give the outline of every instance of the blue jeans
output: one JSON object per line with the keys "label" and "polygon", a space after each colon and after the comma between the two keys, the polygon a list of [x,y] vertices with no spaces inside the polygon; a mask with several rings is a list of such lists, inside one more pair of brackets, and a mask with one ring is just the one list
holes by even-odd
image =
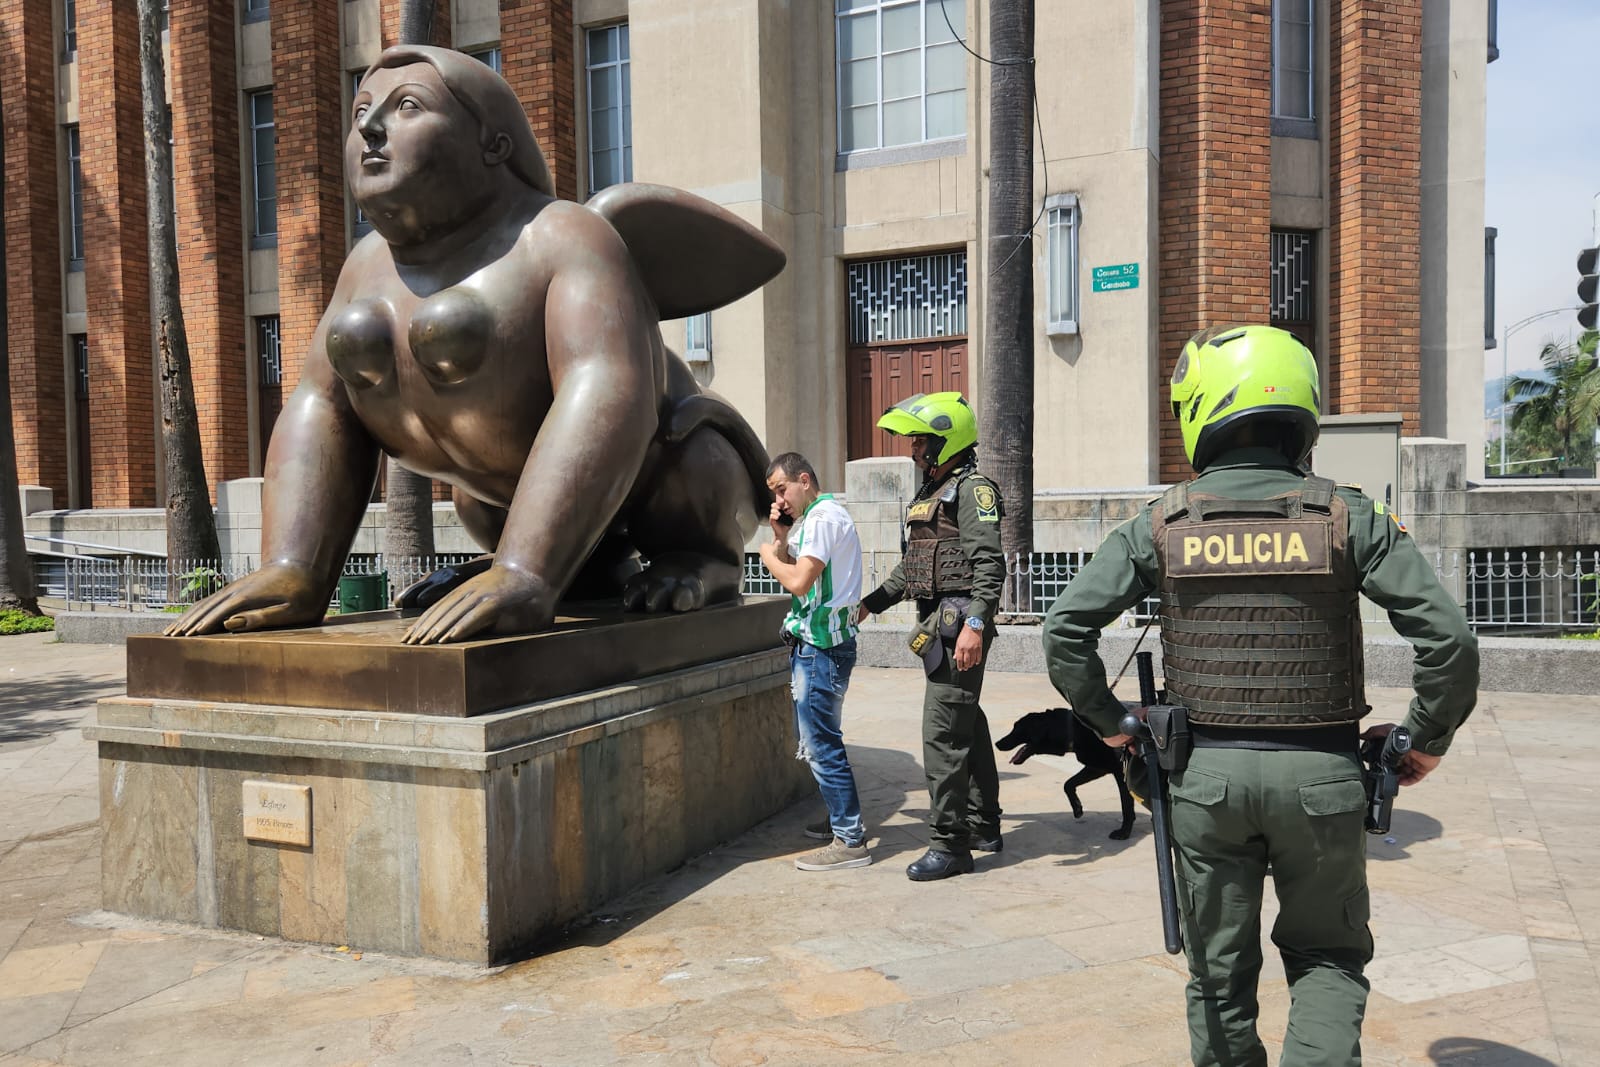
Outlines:
{"label": "blue jeans", "polygon": [[857,656],[857,641],[853,638],[826,650],[800,641],[791,650],[791,687],[796,713],[801,756],[807,759],[829,813],[831,827],[835,836],[849,846],[859,846],[866,840],[858,793],[843,741],[841,727],[841,706]]}

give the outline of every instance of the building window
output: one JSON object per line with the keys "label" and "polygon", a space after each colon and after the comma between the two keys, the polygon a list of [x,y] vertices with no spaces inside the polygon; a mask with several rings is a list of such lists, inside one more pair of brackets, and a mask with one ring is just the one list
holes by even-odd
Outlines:
{"label": "building window", "polygon": [[241,0],[242,6],[242,22],[257,22],[267,20],[269,16],[269,0]]}
{"label": "building window", "polygon": [[624,23],[587,30],[586,36],[586,64],[589,126],[588,136],[589,192],[594,192],[613,184],[632,180],[630,56],[628,24]]}
{"label": "building window", "polygon": [[1275,134],[1315,137],[1315,65],[1314,0],[1272,0],[1272,66],[1271,109]]}
{"label": "building window", "polygon": [[900,258],[849,263],[847,269],[848,339],[851,344],[866,344],[937,337],[964,336],[967,332],[966,251],[952,251]]}
{"label": "building window", "polygon": [[70,337],[74,358],[75,400],[87,400],[89,396],[89,364],[87,338],[87,334],[75,334]]}
{"label": "building window", "polygon": [[273,92],[269,89],[250,92],[248,97],[251,132],[251,162],[254,182],[253,187],[252,239],[258,245],[271,245],[277,233],[275,162],[275,127],[273,113]]}
{"label": "building window", "polygon": [[[350,203],[350,208],[352,215],[352,240],[358,240],[373,231],[373,225],[356,202],[352,193]],[[365,70],[349,71],[350,83],[351,105],[346,111],[347,122],[353,122],[353,101],[359,92],[360,84],[366,72]]]}
{"label": "building window", "polygon": [[685,359],[691,362],[710,362],[712,350],[711,329],[711,314],[707,312],[686,318]]}
{"label": "building window", "polygon": [[1053,336],[1074,334],[1078,332],[1078,248],[1079,208],[1076,193],[1052,194],[1046,198],[1047,246],[1047,332]]}
{"label": "building window", "polygon": [[497,74],[503,74],[502,65],[502,54],[499,46],[466,53],[468,55],[482,62]]}
{"label": "building window", "polygon": [[77,47],[76,28],[76,0],[64,0],[62,62],[71,62],[75,60]]}
{"label": "building window", "polygon": [[282,385],[282,352],[279,315],[255,317],[256,336],[260,375],[259,380],[260,384],[270,386]]}
{"label": "building window", "polygon": [[1315,244],[1313,232],[1273,230],[1270,235],[1271,249],[1271,324],[1295,334],[1309,348],[1315,349]]}
{"label": "building window", "polygon": [[81,149],[79,127],[74,124],[66,127],[70,214],[70,227],[68,269],[72,271],[82,271],[84,267],[85,248],[84,243],[84,203],[81,164]]}
{"label": "building window", "polygon": [[966,57],[955,31],[965,26],[965,0],[836,0],[836,33],[839,151],[845,153],[958,137],[965,134],[966,84]]}
{"label": "building window", "polygon": [[1497,347],[1495,322],[1496,306],[1496,250],[1497,227],[1486,227],[1485,232],[1484,317],[1484,349],[1493,349]]}

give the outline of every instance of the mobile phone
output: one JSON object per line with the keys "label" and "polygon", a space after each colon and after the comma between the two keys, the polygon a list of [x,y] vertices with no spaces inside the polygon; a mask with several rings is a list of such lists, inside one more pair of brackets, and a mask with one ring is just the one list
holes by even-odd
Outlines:
{"label": "mobile phone", "polygon": [[780,525],[786,527],[792,527],[795,521],[793,516],[785,512],[779,514],[776,521]]}

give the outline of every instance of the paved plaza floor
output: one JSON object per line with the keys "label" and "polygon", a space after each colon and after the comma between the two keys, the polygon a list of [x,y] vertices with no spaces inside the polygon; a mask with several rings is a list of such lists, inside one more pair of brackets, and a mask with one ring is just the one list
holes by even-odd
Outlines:
{"label": "paved plaza floor", "polygon": [[[1085,818],[1073,821],[1059,786],[1077,764],[1048,756],[1002,772],[1005,852],[978,860],[978,873],[935,884],[909,883],[903,869],[923,849],[926,800],[919,760],[920,676],[915,670],[860,669],[846,703],[846,731],[872,833],[873,866],[834,873],[799,873],[791,860],[814,845],[800,833],[821,803],[803,803],[603,909],[537,958],[493,971],[364,953],[361,946],[308,945],[133,920],[99,913],[96,754],[79,732],[98,698],[122,689],[122,648],[58,644],[34,634],[0,641],[0,1065],[433,1064],[821,1064],[905,1060],[922,1064],[1180,1064],[1188,1061],[1181,960],[1162,953],[1149,819],[1142,811],[1130,842],[1107,840],[1117,821],[1116,789],[1107,779],[1084,787]],[[1600,696],[1555,697],[1489,693],[1438,772],[1400,797],[1392,838],[1369,840],[1375,938],[1364,1062],[1382,1065],[1600,1065]],[[1042,675],[993,674],[984,703],[998,735],[1019,714],[1057,703]],[[1262,1030],[1275,1060],[1288,992],[1270,948],[1262,988]],[[1401,690],[1372,690],[1376,719],[1399,717],[1407,697]]]}

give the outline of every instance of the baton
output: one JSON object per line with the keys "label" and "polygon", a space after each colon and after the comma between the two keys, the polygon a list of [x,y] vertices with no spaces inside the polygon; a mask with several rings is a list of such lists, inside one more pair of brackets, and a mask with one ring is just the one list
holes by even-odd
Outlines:
{"label": "baton", "polygon": [[[1170,954],[1182,953],[1183,947],[1175,889],[1172,853],[1165,788],[1152,733],[1148,724],[1132,712],[1123,717],[1120,724],[1121,732],[1134,739],[1137,750],[1144,762],[1148,779],[1148,793],[1153,825],[1165,949]],[[1141,705],[1146,709],[1156,706],[1157,698],[1153,670],[1153,655],[1149,652],[1140,652],[1136,655]]]}

